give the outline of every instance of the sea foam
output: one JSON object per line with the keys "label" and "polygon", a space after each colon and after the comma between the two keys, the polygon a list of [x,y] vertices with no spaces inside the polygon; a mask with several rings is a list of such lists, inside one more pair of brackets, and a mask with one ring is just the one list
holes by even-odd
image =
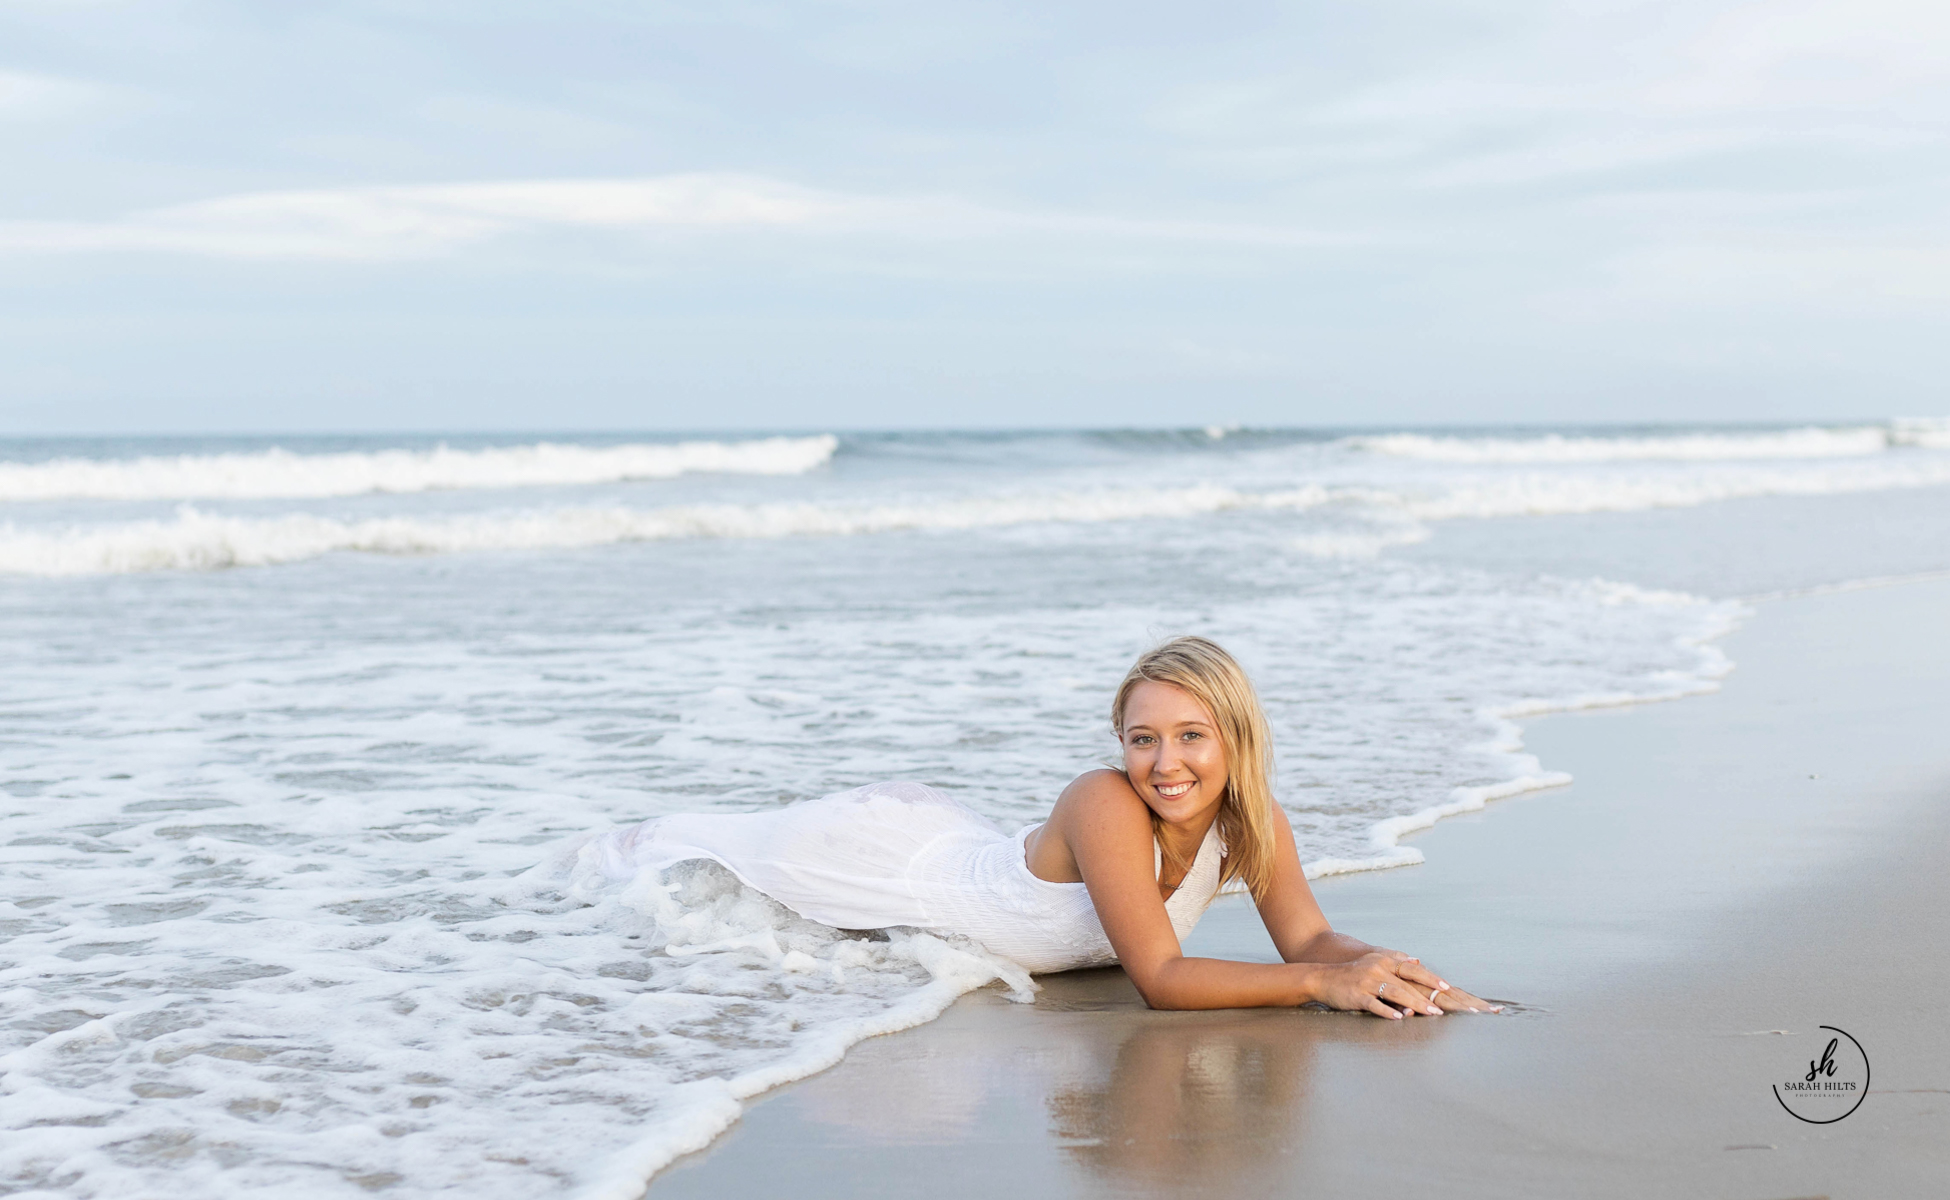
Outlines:
{"label": "sea foam", "polygon": [[582,485],[637,480],[655,480],[706,472],[771,475],[799,474],[825,464],[839,446],[835,436],[777,437],[736,442],[698,441],[600,446],[543,442],[526,445],[463,450],[442,446],[426,450],[391,449],[369,452],[303,454],[275,448],[250,453],[104,458],[62,458],[40,462],[0,462],[0,501],[82,499],[320,498],[377,493],[412,493],[436,490]]}

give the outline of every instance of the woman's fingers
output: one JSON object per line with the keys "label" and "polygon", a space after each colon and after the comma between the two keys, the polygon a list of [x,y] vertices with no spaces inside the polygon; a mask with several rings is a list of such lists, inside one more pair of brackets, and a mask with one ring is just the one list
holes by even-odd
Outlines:
{"label": "woman's fingers", "polygon": [[1425,989],[1435,993],[1446,990],[1447,984],[1439,975],[1418,960],[1410,959],[1395,963],[1395,967],[1400,976],[1421,985]]}
{"label": "woman's fingers", "polygon": [[1502,1012],[1501,1008],[1463,990],[1451,987],[1442,977],[1415,958],[1397,952],[1383,952],[1387,968],[1391,969],[1402,979],[1419,985],[1429,993],[1427,1006],[1414,1008],[1419,1012],[1426,1007],[1445,1012]]}
{"label": "woman's fingers", "polygon": [[[1419,1014],[1429,1016],[1440,1016],[1445,1011],[1436,1003],[1428,990],[1405,983],[1401,985],[1401,990],[1408,993],[1409,1000],[1408,1007]],[[1391,994],[1396,990],[1391,988]]]}
{"label": "woman's fingers", "polygon": [[1442,1015],[1442,1010],[1431,1002],[1429,991],[1398,975],[1384,973],[1375,990],[1378,997],[1397,1007],[1420,1015],[1435,1016]]}
{"label": "woman's fingers", "polygon": [[1396,1020],[1408,1014],[1436,1016],[1457,1012],[1500,1012],[1501,1008],[1461,989],[1448,986],[1447,981],[1415,959],[1397,952],[1376,952],[1346,966],[1344,979],[1358,989],[1359,997],[1353,1007]]}
{"label": "woman's fingers", "polygon": [[1442,992],[1437,1002],[1448,1011],[1490,1012],[1502,1012],[1501,1007],[1490,1003],[1466,991],[1452,988]]}
{"label": "woman's fingers", "polygon": [[1345,1003],[1335,1005],[1355,1011],[1364,1011],[1390,1019],[1401,1019],[1405,1014],[1396,1007],[1405,1004],[1412,986],[1399,978],[1385,961],[1375,955],[1361,961],[1345,964],[1342,977],[1349,994],[1342,995]]}
{"label": "woman's fingers", "polygon": [[1425,1017],[1440,1017],[1445,1013],[1501,1013],[1501,1007],[1456,987],[1422,964],[1422,960],[1396,950],[1372,950],[1360,960],[1346,965],[1353,969],[1353,979],[1365,981],[1365,986],[1355,982],[1368,995],[1361,1006],[1379,1017],[1402,1017],[1411,1013]]}

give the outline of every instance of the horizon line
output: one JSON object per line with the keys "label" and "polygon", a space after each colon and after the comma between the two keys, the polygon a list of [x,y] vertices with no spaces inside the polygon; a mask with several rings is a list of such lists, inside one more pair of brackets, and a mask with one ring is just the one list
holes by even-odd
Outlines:
{"label": "horizon line", "polygon": [[760,438],[837,436],[878,437],[922,436],[1005,437],[1121,434],[1218,434],[1213,441],[1236,435],[1275,434],[1359,435],[1392,432],[1437,433],[1498,431],[1523,432],[1678,430],[1727,431],[1867,427],[1950,418],[1891,414],[1877,417],[1808,416],[1762,420],[1636,420],[1478,421],[1272,424],[1207,422],[1186,424],[949,426],[875,426],[838,423],[822,426],[684,427],[676,426],[412,428],[143,430],[31,432],[0,431],[0,442],[131,440],[396,438],[587,438],[630,437],[751,440]]}

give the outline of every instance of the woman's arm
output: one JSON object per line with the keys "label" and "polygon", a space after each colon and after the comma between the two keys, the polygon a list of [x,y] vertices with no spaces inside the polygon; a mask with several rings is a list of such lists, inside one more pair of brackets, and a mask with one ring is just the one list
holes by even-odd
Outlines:
{"label": "woman's arm", "polygon": [[1086,774],[1067,789],[1050,821],[1066,842],[1119,960],[1147,1003],[1153,1008],[1196,1009],[1298,1005],[1318,1001],[1336,1008],[1365,1010],[1394,1019],[1403,1014],[1380,999],[1380,995],[1413,1012],[1436,1013],[1424,990],[1411,985],[1424,971],[1412,961],[1367,952],[1354,958],[1262,964],[1184,957],[1153,875],[1153,835],[1149,811],[1121,774],[1105,771]]}
{"label": "woman's arm", "polygon": [[1351,963],[1372,955],[1381,955],[1397,963],[1401,976],[1422,985],[1432,999],[1439,991],[1441,999],[1433,1001],[1449,1011],[1475,1011],[1494,1007],[1468,993],[1450,986],[1417,960],[1399,951],[1374,946],[1331,929],[1306,880],[1288,818],[1283,811],[1274,808],[1275,867],[1272,885],[1258,904],[1259,913],[1283,960],[1289,963]]}
{"label": "woman's arm", "polygon": [[1351,961],[1381,949],[1333,930],[1318,905],[1307,882],[1287,815],[1277,807],[1273,808],[1274,871],[1271,885],[1257,905],[1262,921],[1284,961],[1330,963]]}

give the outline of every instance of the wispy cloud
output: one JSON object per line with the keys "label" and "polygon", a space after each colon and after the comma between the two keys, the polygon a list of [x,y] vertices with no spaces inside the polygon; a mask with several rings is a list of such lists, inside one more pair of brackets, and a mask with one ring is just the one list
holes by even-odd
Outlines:
{"label": "wispy cloud", "polygon": [[[1921,0],[1776,0],[1770,3],[1668,0],[1604,0],[1592,4],[1525,6],[1504,13],[1494,26],[1457,24],[1447,52],[1353,76],[1344,87],[1324,86],[1310,68],[1290,66],[1180,90],[1155,113],[1159,125],[1236,161],[1293,164],[1297,171],[1323,162],[1398,167],[1400,183],[1418,188],[1533,187],[1636,172],[1645,175],[1751,163],[1755,156],[1871,153],[1939,145],[1950,108],[1950,8]],[[1764,189],[1783,174],[1748,170],[1753,189]]]}
{"label": "wispy cloud", "polygon": [[820,190],[753,174],[687,173],[637,179],[565,179],[257,192],[150,210],[107,221],[0,221],[0,251],[44,253],[142,251],[251,259],[399,260],[437,256],[498,238],[574,230],[650,234],[780,230],[946,239],[1047,235],[1065,237],[1300,248],[1347,242],[1348,236],[1271,226],[1000,209],[948,197],[900,198]]}
{"label": "wispy cloud", "polygon": [[756,177],[706,174],[686,174],[639,180],[552,180],[276,191],[240,194],[152,210],[102,222],[0,221],[0,248],[17,251],[159,251],[240,258],[392,259],[435,256],[465,245],[536,228],[622,229],[803,226],[839,217],[852,207],[845,199]]}

